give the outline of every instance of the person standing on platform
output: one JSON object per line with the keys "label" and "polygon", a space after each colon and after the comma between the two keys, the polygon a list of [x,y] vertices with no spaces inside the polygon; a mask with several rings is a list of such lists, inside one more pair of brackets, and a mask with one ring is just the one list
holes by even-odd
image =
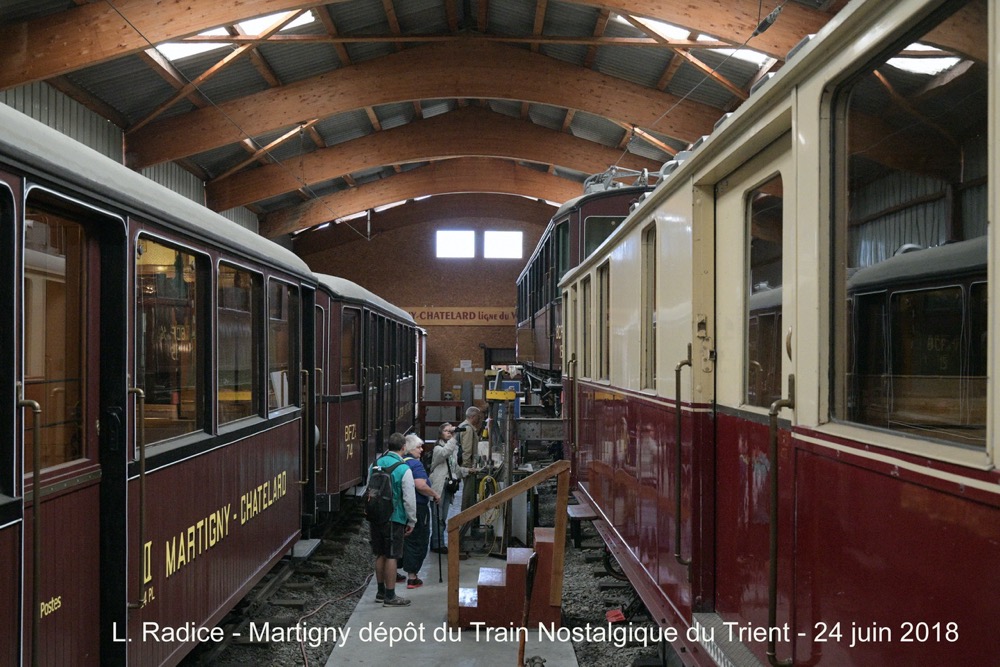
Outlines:
{"label": "person standing on platform", "polygon": [[406,435],[404,450],[404,461],[411,468],[416,495],[416,523],[412,532],[405,536],[402,563],[403,570],[407,573],[407,589],[416,589],[424,584],[418,575],[427,553],[430,528],[430,514],[429,503],[431,499],[438,503],[442,497],[431,487],[427,473],[421,461],[421,456],[424,444],[422,438],[414,434]]}
{"label": "person standing on platform", "polygon": [[[385,469],[399,463],[391,472],[393,511],[390,521],[385,524],[369,523],[372,549],[376,557],[375,570],[378,590],[375,600],[387,607],[408,606],[411,600],[395,595],[397,562],[403,555],[404,537],[412,532],[416,522],[416,506],[415,489],[412,471],[408,465],[402,464],[406,439],[401,433],[394,433],[389,436],[387,451],[375,461],[375,466]],[[373,471],[369,470],[369,480]]]}
{"label": "person standing on platform", "polygon": [[447,517],[460,481],[469,473],[469,469],[460,465],[458,455],[458,443],[454,436],[455,427],[447,422],[439,426],[439,436],[433,448],[430,472],[431,488],[441,496],[441,501],[432,508],[434,525],[431,534],[431,551],[437,553],[447,553]]}
{"label": "person standing on platform", "polygon": [[477,407],[473,406],[466,409],[466,418],[456,429],[459,440],[459,445],[461,452],[460,465],[474,472],[463,479],[462,504],[462,511],[466,510],[477,502],[477,477],[475,473],[479,439],[484,417],[482,411]]}

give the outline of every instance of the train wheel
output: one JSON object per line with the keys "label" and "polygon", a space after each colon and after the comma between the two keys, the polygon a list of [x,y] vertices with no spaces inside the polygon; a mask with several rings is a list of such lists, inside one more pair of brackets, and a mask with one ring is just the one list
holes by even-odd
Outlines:
{"label": "train wheel", "polygon": [[627,582],[628,578],[624,572],[611,551],[606,546],[603,556],[603,564],[608,574],[615,579]]}

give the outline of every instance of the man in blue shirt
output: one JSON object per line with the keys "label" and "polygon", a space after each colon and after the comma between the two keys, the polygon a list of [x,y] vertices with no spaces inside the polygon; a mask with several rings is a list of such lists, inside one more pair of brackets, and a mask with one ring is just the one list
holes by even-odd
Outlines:
{"label": "man in blue shirt", "polygon": [[[369,522],[372,550],[376,557],[375,568],[378,590],[375,600],[387,607],[408,606],[411,600],[395,595],[397,560],[403,556],[404,536],[411,533],[416,523],[416,503],[413,476],[410,467],[404,464],[396,466],[391,473],[393,493],[394,509],[391,519],[387,524],[380,525]],[[375,465],[384,468],[403,461],[405,438],[401,433],[394,433],[388,438],[388,450],[376,460]]]}

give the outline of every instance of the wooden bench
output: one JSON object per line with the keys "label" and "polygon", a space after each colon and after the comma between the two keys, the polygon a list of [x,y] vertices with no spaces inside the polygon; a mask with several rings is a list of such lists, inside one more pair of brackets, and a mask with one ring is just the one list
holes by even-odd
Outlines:
{"label": "wooden bench", "polygon": [[570,532],[573,542],[575,548],[581,548],[582,538],[581,525],[581,521],[592,521],[599,518],[599,516],[590,504],[580,501],[577,497],[578,503],[573,505],[567,505],[567,513],[570,524]]}

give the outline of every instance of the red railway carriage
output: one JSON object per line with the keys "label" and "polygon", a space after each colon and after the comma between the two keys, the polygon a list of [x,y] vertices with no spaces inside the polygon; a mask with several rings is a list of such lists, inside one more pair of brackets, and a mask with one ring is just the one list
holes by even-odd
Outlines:
{"label": "red railway carriage", "polygon": [[988,225],[1000,202],[996,162],[999,119],[990,109],[1000,77],[993,67],[1000,14],[986,1],[852,2],[675,169],[608,238],[561,281],[565,334],[566,424],[581,495],[599,511],[598,528],[658,623],[677,630],[676,655],[685,664],[755,665],[992,664],[1000,660],[990,629],[1000,610],[1000,478],[996,471],[996,378],[1000,344],[989,299],[998,265],[997,238]]}
{"label": "red railway carriage", "polygon": [[[0,421],[8,437],[0,443],[0,631],[0,662],[49,665],[177,664],[317,521],[317,494],[337,493],[357,480],[357,474],[319,482],[314,471],[328,451],[317,452],[315,432],[331,420],[325,412],[317,419],[317,396],[330,397],[330,349],[341,363],[350,346],[340,341],[344,318],[332,322],[322,315],[346,299],[317,290],[317,278],[291,253],[0,104],[0,310],[9,320],[0,330],[1,372],[6,382]],[[358,405],[376,405],[374,444],[385,431],[413,427],[418,341],[414,324],[376,296],[357,293],[347,300],[374,329],[354,339],[356,357]]]}
{"label": "red railway carriage", "polygon": [[424,331],[417,327],[409,314],[352,282],[334,276],[318,275],[319,285],[316,300],[316,365],[320,371],[317,375],[317,426],[319,433],[317,452],[317,505],[326,512],[339,508],[340,494],[364,483],[368,468],[385,448],[388,435],[395,431],[406,432],[415,424],[414,404],[422,386],[422,365],[413,362],[422,358]]}

